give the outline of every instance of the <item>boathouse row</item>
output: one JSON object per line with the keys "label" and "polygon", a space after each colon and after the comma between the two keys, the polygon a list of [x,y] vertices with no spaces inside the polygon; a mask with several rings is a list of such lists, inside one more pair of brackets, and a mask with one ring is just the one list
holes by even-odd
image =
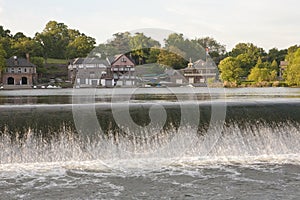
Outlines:
{"label": "boathouse row", "polygon": [[25,59],[26,58],[19,58],[16,56],[14,56],[6,60],[6,66],[4,72],[3,70],[2,78],[2,82],[4,87],[9,88],[31,88],[36,82],[37,75],[36,72],[36,66],[29,61],[29,58]]}

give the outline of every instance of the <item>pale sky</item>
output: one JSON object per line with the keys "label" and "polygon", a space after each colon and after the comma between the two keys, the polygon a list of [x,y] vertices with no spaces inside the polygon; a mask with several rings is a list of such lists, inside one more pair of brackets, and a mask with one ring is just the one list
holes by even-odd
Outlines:
{"label": "pale sky", "polygon": [[78,29],[85,34],[95,38],[98,44],[104,42],[117,32],[130,31],[137,29],[150,28],[166,29],[176,32],[182,33],[187,37],[191,39],[209,36],[214,38],[221,43],[226,45],[227,51],[230,51],[238,42],[251,42],[260,47],[263,47],[266,51],[274,47],[281,49],[300,43],[300,1],[296,0],[205,0],[118,0],[33,0],[0,0],[0,25],[3,25],[5,29],[11,30],[13,34],[20,31],[31,37],[37,32],[41,32],[48,21],[53,20],[64,23],[70,28]]}

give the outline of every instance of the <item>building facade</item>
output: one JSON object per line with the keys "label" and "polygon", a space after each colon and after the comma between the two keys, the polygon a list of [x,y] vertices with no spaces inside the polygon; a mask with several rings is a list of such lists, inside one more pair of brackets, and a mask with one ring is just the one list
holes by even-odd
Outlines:
{"label": "building facade", "polygon": [[136,85],[136,80],[137,78],[135,74],[135,65],[134,61],[127,56],[123,54],[119,54],[121,55],[116,55],[112,60],[111,58],[110,67],[111,65],[111,70],[115,84],[121,86],[129,86]]}
{"label": "building facade", "polygon": [[135,71],[135,65],[133,61],[125,55],[121,54],[110,58],[104,59],[96,58],[98,57],[92,58],[76,58],[69,64],[68,68],[69,78],[75,87],[112,87],[116,85],[122,85],[131,86],[136,84],[136,77],[134,73]]}
{"label": "building facade", "polygon": [[209,79],[216,80],[217,80],[218,73],[217,68],[216,66],[213,66],[213,63],[208,63],[202,60],[199,60],[193,63],[190,61],[187,68],[182,69],[181,72],[189,84],[198,84],[207,83]]}
{"label": "building facade", "polygon": [[17,88],[30,88],[35,84],[36,84],[37,75],[36,70],[36,66],[29,61],[29,58],[25,59],[26,58],[18,58],[17,55],[6,60],[6,67],[4,71],[3,70],[2,79],[3,87],[6,88],[12,88],[10,89]]}
{"label": "building facade", "polygon": [[76,58],[69,64],[68,69],[69,78],[73,84],[77,87],[96,87],[101,85],[101,79],[106,73],[107,67],[110,63],[106,60],[101,59],[97,58]]}

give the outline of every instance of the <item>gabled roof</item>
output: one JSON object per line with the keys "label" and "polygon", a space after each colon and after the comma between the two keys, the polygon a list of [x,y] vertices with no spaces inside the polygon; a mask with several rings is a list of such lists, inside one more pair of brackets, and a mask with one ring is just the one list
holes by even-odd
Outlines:
{"label": "gabled roof", "polygon": [[112,62],[109,63],[112,65],[117,61],[123,56],[124,56],[129,60],[135,65],[135,61],[129,57],[124,54],[117,54],[119,55],[115,55]]}
{"label": "gabled roof", "polygon": [[37,67],[32,63],[27,61],[27,59],[23,58],[19,58],[14,56],[6,60],[6,66],[9,67]]}
{"label": "gabled roof", "polygon": [[201,68],[205,67],[206,63],[206,62],[200,59],[198,60],[193,63],[193,67],[196,68]]}

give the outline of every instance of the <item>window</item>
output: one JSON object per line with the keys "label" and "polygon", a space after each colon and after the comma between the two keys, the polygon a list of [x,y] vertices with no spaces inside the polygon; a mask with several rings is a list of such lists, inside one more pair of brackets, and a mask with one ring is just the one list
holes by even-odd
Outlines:
{"label": "window", "polygon": [[80,84],[86,84],[86,79],[84,78],[80,78]]}
{"label": "window", "polygon": [[90,74],[90,78],[95,78],[95,72],[91,71]]}
{"label": "window", "polygon": [[126,62],[127,61],[126,58],[122,57],[124,58],[121,58],[121,62]]}
{"label": "window", "polygon": [[18,68],[18,73],[21,73],[21,68]]}
{"label": "window", "polygon": [[14,68],[11,68],[11,73],[14,73]]}
{"label": "window", "polygon": [[24,72],[26,73],[27,72],[27,68],[24,68]]}

